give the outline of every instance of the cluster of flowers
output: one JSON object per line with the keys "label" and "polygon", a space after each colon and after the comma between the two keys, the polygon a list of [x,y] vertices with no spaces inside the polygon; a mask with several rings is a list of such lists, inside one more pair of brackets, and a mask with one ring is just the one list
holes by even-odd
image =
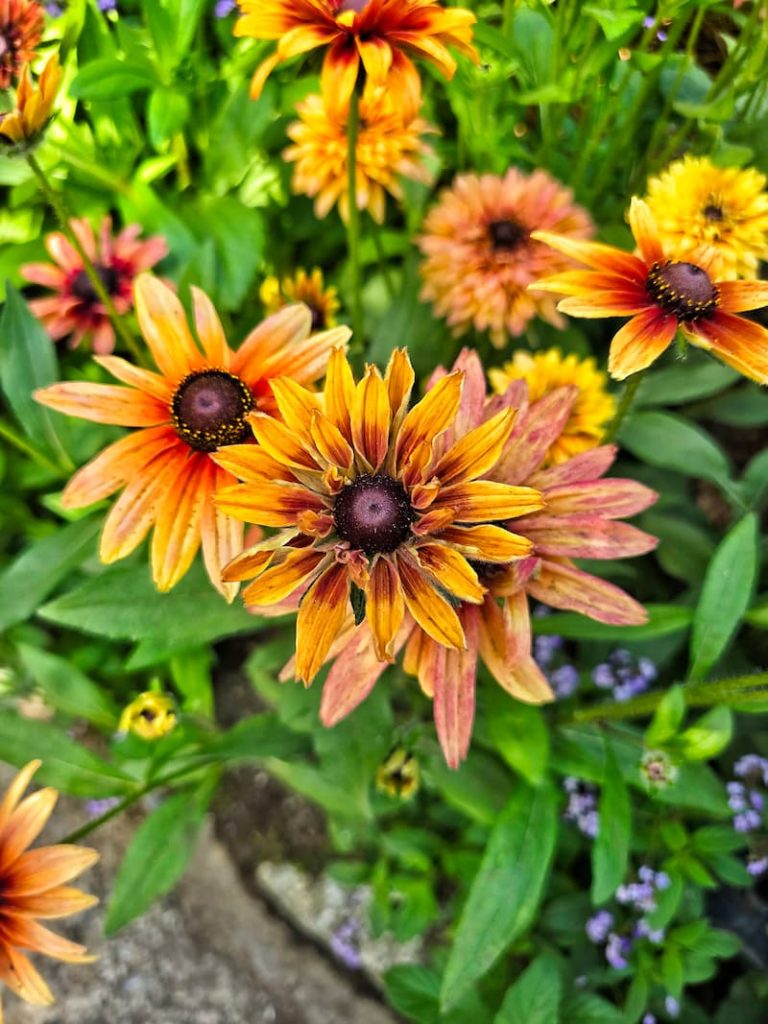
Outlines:
{"label": "cluster of flowers", "polygon": [[657,669],[652,660],[646,657],[637,658],[630,652],[624,649],[617,649],[610,654],[606,662],[598,664],[591,674],[596,686],[604,690],[610,690],[614,699],[618,701],[625,701],[646,691],[657,675]]}
{"label": "cluster of flowers", "polygon": [[591,839],[596,838],[599,829],[598,792],[598,787],[575,777],[570,776],[563,779],[563,787],[568,796],[568,803],[563,816],[565,820],[574,824],[582,834]]}
{"label": "cluster of flowers", "polygon": [[617,915],[606,909],[600,910],[587,921],[585,930],[590,941],[596,945],[604,945],[604,954],[610,966],[619,970],[626,968],[634,945],[638,940],[645,939],[654,944],[662,943],[665,930],[653,928],[646,917],[656,909],[658,893],[668,888],[670,884],[669,876],[663,871],[656,871],[646,864],[638,869],[636,881],[620,885],[615,894],[615,901],[628,910],[630,917],[617,927]]}
{"label": "cluster of flowers", "polygon": [[[734,831],[752,836],[764,830],[764,816],[766,792],[768,788],[768,759],[756,754],[748,754],[741,757],[734,766],[734,773],[738,778],[727,784],[729,806],[734,813],[733,822]],[[768,849],[763,842],[760,852],[751,853],[747,862],[747,871],[755,878],[762,876],[768,871]]]}

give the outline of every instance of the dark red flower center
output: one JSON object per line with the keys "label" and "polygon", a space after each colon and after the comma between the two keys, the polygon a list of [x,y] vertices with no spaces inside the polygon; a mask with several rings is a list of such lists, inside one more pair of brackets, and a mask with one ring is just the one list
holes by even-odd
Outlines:
{"label": "dark red flower center", "polygon": [[326,322],[326,315],[325,310],[317,306],[310,305],[311,315],[311,328],[312,332],[317,331],[324,330],[327,325]]}
{"label": "dark red flower center", "polygon": [[663,264],[654,263],[646,279],[646,291],[651,298],[665,313],[675,315],[679,320],[690,321],[711,315],[717,307],[719,298],[717,289],[706,272],[697,265],[685,262],[676,262],[668,261]]}
{"label": "dark red flower center", "polygon": [[355,549],[361,549],[367,556],[394,551],[408,536],[415,515],[405,490],[399,482],[384,474],[371,475],[363,474],[342,489],[335,500],[334,518],[338,535]]}
{"label": "dark red flower center", "polygon": [[245,417],[254,407],[254,398],[249,388],[239,377],[221,370],[207,370],[188,375],[179,385],[172,399],[172,413],[177,433],[191,447],[200,451],[211,452],[222,446],[246,441],[251,433]]}
{"label": "dark red flower center", "polygon": [[[100,301],[93,284],[87,274],[85,270],[81,270],[74,279],[71,285],[72,294],[87,304],[94,304]],[[117,292],[119,283],[119,275],[117,270],[113,267],[95,263],[94,268],[106,292],[111,296]]]}
{"label": "dark red flower center", "polygon": [[490,239],[492,248],[496,251],[501,250],[513,251],[527,236],[526,230],[511,218],[491,221],[488,225],[488,235]]}

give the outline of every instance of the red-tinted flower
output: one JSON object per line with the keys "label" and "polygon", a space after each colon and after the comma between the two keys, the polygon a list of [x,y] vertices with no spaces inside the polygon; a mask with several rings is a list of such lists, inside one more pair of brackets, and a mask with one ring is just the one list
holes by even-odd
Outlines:
{"label": "red-tinted flower", "polygon": [[0,89],[6,90],[11,84],[13,78],[18,76],[23,66],[34,58],[36,47],[40,41],[44,25],[43,9],[39,4],[30,0],[0,0]]}

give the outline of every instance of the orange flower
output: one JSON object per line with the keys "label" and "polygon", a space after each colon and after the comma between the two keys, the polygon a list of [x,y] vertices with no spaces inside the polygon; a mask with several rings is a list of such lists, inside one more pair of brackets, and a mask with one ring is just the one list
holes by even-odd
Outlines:
{"label": "orange flower", "polygon": [[61,412],[97,422],[141,428],[109,446],[73,477],[62,494],[62,504],[69,508],[83,508],[124,488],[105,521],[100,544],[101,561],[111,563],[130,554],[154,526],[151,551],[153,580],[160,591],[169,591],[187,572],[201,544],[210,580],[229,601],[238,589],[221,581],[221,569],[242,547],[242,525],[214,508],[212,497],[215,488],[234,479],[210,458],[217,448],[246,440],[250,433],[245,417],[254,408],[270,413],[276,409],[269,383],[280,374],[309,385],[323,375],[330,351],[350,336],[345,326],[310,337],[311,313],[303,304],[288,306],[255,328],[235,353],[229,348],[215,310],[203,291],[192,289],[197,334],[203,351],[194,342],[181,303],[169,287],[146,273],[135,280],[135,303],[140,327],[160,372],[143,369],[115,356],[96,357],[97,362],[128,387],[83,382],[61,383],[36,391],[37,400]]}
{"label": "orange flower", "polygon": [[646,203],[633,197],[628,218],[639,250],[638,256],[607,245],[576,241],[546,232],[535,232],[533,236],[592,269],[571,271],[545,279],[530,287],[570,296],[558,303],[558,309],[571,315],[593,318],[631,316],[611,341],[608,369],[613,377],[620,380],[649,366],[669,347],[679,328],[690,343],[709,351],[741,373],[761,383],[768,383],[768,329],[735,314],[768,306],[768,281],[712,281],[707,264],[669,260],[657,236],[655,223]]}
{"label": "orange flower", "polygon": [[284,424],[258,413],[249,417],[259,446],[235,446],[215,455],[216,463],[247,482],[219,493],[216,503],[226,514],[283,531],[245,551],[224,572],[225,580],[255,579],[242,595],[249,604],[271,606],[304,590],[297,621],[296,676],[310,683],[345,623],[351,600],[370,625],[378,659],[389,659],[406,611],[441,648],[464,649],[465,636],[450,599],[482,603],[485,592],[467,558],[474,557],[496,564],[530,553],[532,545],[499,526],[475,525],[516,517],[542,508],[537,490],[479,480],[497,462],[514,416],[506,409],[444,450],[439,440],[454,424],[461,400],[463,373],[449,374],[409,411],[407,406],[415,377],[405,350],[394,352],[384,377],[370,364],[357,387],[344,354],[339,349],[329,361],[323,400],[289,380],[273,381],[272,387]]}
{"label": "orange flower", "polygon": [[[405,117],[389,92],[368,86],[361,99],[359,130],[356,145],[357,204],[359,209],[366,209],[378,224],[384,221],[386,192],[401,201],[403,195],[398,175],[429,185],[433,177],[422,161],[432,152],[420,137],[425,133],[435,130],[419,116]],[[296,106],[300,120],[292,123],[287,132],[294,144],[284,151],[285,160],[296,162],[291,186],[294,192],[315,198],[314,210],[318,218],[324,218],[338,201],[341,218],[346,222],[348,218],[348,157],[347,112],[340,112],[321,95],[311,95]]]}
{"label": "orange flower", "polygon": [[95,898],[65,884],[98,860],[97,850],[71,845],[58,845],[28,849],[45,826],[54,808],[58,794],[51,788],[42,789],[22,800],[22,796],[41,761],[32,761],[16,775],[0,805],[0,950],[0,980],[21,998],[34,1005],[47,1006],[54,1002],[54,997],[44,980],[21,949],[30,950],[68,963],[88,963],[94,960],[83,946],[68,940],[42,926],[37,919],[59,918],[85,910],[99,901]]}
{"label": "orange flower", "polygon": [[477,63],[478,57],[471,43],[475,15],[466,9],[453,7],[446,9],[430,0],[258,0],[238,0],[242,13],[234,28],[235,35],[277,41],[277,50],[259,66],[252,79],[251,95],[255,100],[260,96],[265,80],[278,63],[321,46],[328,46],[322,69],[322,91],[343,110],[347,108],[361,68],[374,85],[385,85],[397,98],[397,106],[414,114],[420,103],[420,79],[408,54],[428,59],[449,79],[453,77],[457,64],[447,49],[453,47]]}
{"label": "orange flower", "polygon": [[[483,371],[478,355],[465,349],[453,368],[465,372],[465,401],[460,417],[464,430],[474,431],[499,415],[499,409],[517,413],[500,458],[487,475],[508,485],[534,488],[542,493],[543,509],[505,524],[532,544],[529,558],[489,561],[478,548],[470,561],[487,592],[480,603],[459,602],[457,612],[466,640],[466,650],[449,650],[437,644],[418,622],[406,619],[393,646],[393,655],[405,647],[404,670],[417,677],[423,691],[434,700],[435,727],[448,765],[455,768],[467,754],[473,725],[477,663],[480,658],[499,684],[514,698],[533,704],[552,699],[549,684],[532,657],[528,596],[558,609],[574,610],[602,622],[618,625],[636,625],[647,621],[646,609],[613,584],[575,567],[572,558],[611,559],[643,554],[655,547],[656,539],[634,527],[616,520],[641,512],[657,499],[653,491],[631,480],[601,478],[617,455],[614,445],[592,449],[545,469],[548,452],[567,423],[579,392],[573,387],[560,388],[529,404],[526,382],[514,381],[503,395],[486,400]],[[353,710],[369,693],[387,665],[379,659],[369,632],[348,622],[344,637],[331,653],[338,656],[324,684],[320,719],[331,727]],[[499,529],[485,526],[475,530]]]}
{"label": "orange flower", "polygon": [[23,66],[34,58],[35,50],[41,38],[44,25],[43,8],[32,0],[0,0],[0,90],[8,89],[13,78],[19,74]]}
{"label": "orange flower", "polygon": [[0,113],[0,149],[4,148],[10,153],[28,153],[38,142],[51,117],[54,104],[62,78],[58,55],[54,54],[47,62],[40,77],[38,87],[34,88],[28,64],[23,69],[17,92],[15,107],[4,113]]}
{"label": "orange flower", "polygon": [[[81,257],[61,232],[53,232],[46,237],[44,245],[55,263],[36,263],[23,265],[20,272],[28,281],[53,289],[56,295],[29,301],[30,310],[43,322],[54,341],[69,335],[69,347],[77,347],[86,336],[91,336],[93,350],[100,355],[111,353],[115,345],[114,328],[85,271]],[[125,314],[133,307],[133,283],[138,274],[151,268],[169,252],[164,238],[154,237],[140,242],[141,229],[137,224],[126,227],[113,239],[111,219],[106,216],[102,221],[98,243],[87,220],[71,220],[70,226],[91,260],[118,313]]]}
{"label": "orange flower", "polygon": [[424,280],[421,297],[434,303],[436,314],[444,317],[456,336],[466,333],[472,326],[478,331],[489,330],[492,343],[499,349],[506,344],[510,335],[519,336],[533,316],[539,316],[558,327],[565,325],[550,297],[536,298],[526,287],[544,275],[573,266],[535,239],[534,230],[547,228],[574,239],[589,238],[594,231],[587,213],[573,202],[572,193],[542,170],[527,175],[512,167],[504,176],[460,174],[449,189],[444,190],[424,221],[423,232],[417,242],[425,256],[420,272]]}

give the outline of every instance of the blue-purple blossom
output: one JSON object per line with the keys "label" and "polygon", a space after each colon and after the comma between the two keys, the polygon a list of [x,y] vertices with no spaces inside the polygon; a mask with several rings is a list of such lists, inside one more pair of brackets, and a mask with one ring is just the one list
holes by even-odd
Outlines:
{"label": "blue-purple blossom", "polygon": [[669,875],[662,871],[656,872],[647,865],[642,865],[638,870],[638,881],[620,885],[616,891],[615,898],[619,903],[630,906],[645,913],[653,911],[656,907],[656,893],[669,887],[670,883]]}
{"label": "blue-purple blossom", "polygon": [[641,918],[635,926],[633,934],[635,938],[646,938],[651,942],[655,944],[660,944],[665,939],[665,931],[663,928],[653,929],[645,918]]}
{"label": "blue-purple blossom", "polygon": [[332,935],[330,941],[330,947],[335,956],[350,969],[359,969],[362,964],[362,960],[359,949],[359,937],[360,923],[354,919],[350,919],[342,924]]}
{"label": "blue-purple blossom", "polygon": [[562,784],[569,795],[569,802],[564,814],[564,819],[575,824],[582,833],[590,838],[595,838],[599,828],[599,814],[597,808],[597,788],[574,777],[567,777]]}
{"label": "blue-purple blossom", "polygon": [[768,869],[768,855],[764,856],[758,857],[751,857],[748,861],[746,866],[749,874],[753,877],[761,877]]}
{"label": "blue-purple blossom", "polygon": [[620,970],[628,966],[628,957],[632,948],[632,943],[630,939],[624,936],[621,936],[616,933],[611,933],[608,938],[605,950],[605,957],[610,966]]}
{"label": "blue-purple blossom", "polygon": [[117,0],[98,0],[98,4],[99,10],[105,13],[117,9]]}
{"label": "blue-purple blossom", "polygon": [[547,676],[555,695],[560,700],[572,695],[579,686],[580,678],[580,674],[576,667],[570,664],[565,664],[548,673]]}
{"label": "blue-purple blossom", "polygon": [[218,18],[224,18],[234,11],[237,5],[235,0],[217,0],[214,10],[215,16]]}
{"label": "blue-purple blossom", "polygon": [[601,944],[606,941],[614,922],[613,914],[606,910],[599,910],[596,914],[589,918],[586,923],[585,930],[588,937],[593,944]]}
{"label": "blue-purple blossom", "polygon": [[120,797],[109,797],[107,798],[87,800],[84,805],[86,814],[92,818],[97,818],[102,816],[117,806],[120,802]]}
{"label": "blue-purple blossom", "polygon": [[741,757],[736,763],[734,767],[734,772],[737,776],[754,780],[761,780],[764,786],[768,786],[768,759],[756,754],[748,754]]}
{"label": "blue-purple blossom", "polygon": [[665,1008],[667,1012],[671,1017],[675,1018],[679,1015],[680,1009],[680,1001],[671,995],[667,995],[665,999]]}
{"label": "blue-purple blossom", "polygon": [[599,688],[612,691],[613,698],[618,701],[625,701],[646,691],[651,683],[655,680],[657,673],[655,664],[647,657],[636,658],[626,649],[617,649],[610,654],[606,662],[598,664],[593,671],[592,676],[594,682]]}
{"label": "blue-purple blossom", "polygon": [[643,1016],[641,1024],[657,1024],[657,1018],[653,1014],[649,1012]]}
{"label": "blue-purple blossom", "polygon": [[63,9],[59,3],[53,2],[47,2],[45,6],[46,13],[53,18],[59,18],[63,13]]}
{"label": "blue-purple blossom", "polygon": [[534,638],[534,658],[541,668],[544,669],[550,665],[554,656],[563,646],[564,641],[562,637],[555,635],[541,635]]}

